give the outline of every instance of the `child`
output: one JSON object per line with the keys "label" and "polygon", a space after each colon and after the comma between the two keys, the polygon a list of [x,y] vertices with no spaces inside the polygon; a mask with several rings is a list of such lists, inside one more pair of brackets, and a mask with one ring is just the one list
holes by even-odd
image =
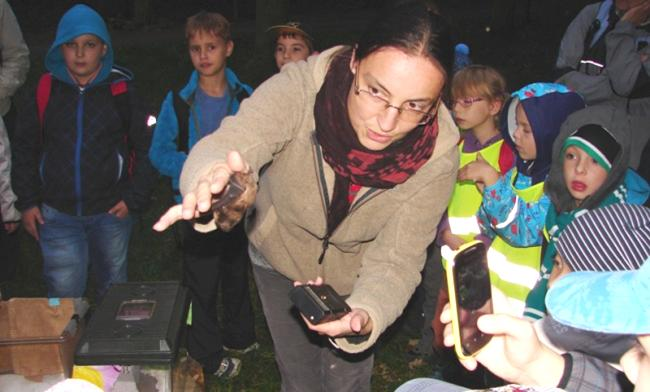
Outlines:
{"label": "child", "polygon": [[151,139],[146,124],[147,115],[133,91],[131,74],[126,70],[115,68],[113,62],[113,49],[106,25],[99,14],[86,5],[76,5],[67,11],[59,22],[56,37],[45,58],[45,65],[50,73],[43,76],[35,94],[26,104],[18,108],[17,130],[14,146],[12,180],[18,199],[16,205],[22,214],[23,227],[39,242],[43,257],[43,269],[49,297],[81,297],[85,293],[88,267],[94,271],[97,296],[101,297],[111,284],[127,281],[127,251],[132,225],[132,214],[144,210],[157,175],[146,158]]}
{"label": "child", "polygon": [[[455,74],[452,83],[453,112],[456,123],[463,131],[463,139],[459,147],[461,168],[481,156],[500,174],[507,172],[514,164],[514,155],[512,149],[504,142],[497,126],[498,115],[507,96],[505,80],[495,69],[481,65],[470,65]],[[474,239],[481,234],[476,216],[482,200],[481,194],[473,183],[457,181],[447,212],[447,220],[442,222],[439,232],[443,245],[455,251],[464,243]]]}
{"label": "child", "polygon": [[[192,301],[191,326],[188,331],[187,346],[189,354],[203,365],[204,374],[213,374],[223,378],[231,378],[239,373],[241,363],[240,359],[224,356],[224,348],[247,352],[257,348],[253,323],[253,317],[248,288],[248,267],[247,242],[242,223],[238,225],[230,232],[214,231],[207,233],[199,233],[193,229],[191,223],[184,221],[181,227],[184,258],[184,281],[190,290]],[[176,202],[180,202],[181,198],[178,190],[180,174],[188,152],[200,139],[218,129],[224,117],[236,113],[242,100],[252,94],[252,89],[238,80],[235,74],[226,64],[234,46],[230,33],[230,24],[221,14],[201,12],[187,19],[186,32],[190,56],[194,69],[186,86],[178,93],[170,91],[162,104],[150,151],[151,160],[160,173],[171,178]],[[217,315],[217,299],[220,287],[225,314],[220,327]]]}
{"label": "child", "polygon": [[[615,271],[634,270],[640,268],[650,256],[650,210],[644,207],[618,203],[605,207],[593,209],[575,218],[562,233],[556,243],[557,253],[554,266],[549,279],[549,288],[553,285],[554,281],[562,276],[575,271]],[[543,332],[553,345],[565,351],[579,351],[609,362],[618,363],[622,355],[635,345],[634,336],[599,334],[581,331],[557,322],[550,314],[542,320]]]}
{"label": "child", "polygon": [[[460,158],[460,168],[476,160],[479,155],[483,156],[495,170],[502,174],[508,171],[514,163],[514,154],[509,145],[504,143],[497,124],[500,111],[507,97],[506,83],[502,75],[496,69],[483,65],[468,65],[454,74],[451,86],[453,114],[457,125],[464,131],[461,135],[462,140],[459,146]],[[489,243],[489,238],[482,236],[476,216],[482,200],[482,195],[473,183],[457,181],[446,214],[438,227],[439,234],[426,262],[422,286],[425,292],[423,311],[425,318],[422,330],[422,337],[412,353],[416,355],[432,353],[432,321],[437,322],[436,316],[442,309],[434,310],[439,284],[436,280],[436,269],[441,254],[448,255],[466,242],[479,238]],[[445,302],[441,299],[447,297],[444,285],[438,296],[439,303]],[[438,327],[439,337],[442,331]]]}
{"label": "child", "polygon": [[274,55],[278,71],[286,63],[306,60],[309,56],[315,53],[312,37],[307,33],[304,25],[299,22],[287,22],[287,23],[270,27],[266,32],[272,32],[276,34],[276,39]]}
{"label": "child", "polygon": [[642,204],[647,198],[650,188],[642,178],[629,169],[631,145],[629,123],[624,112],[609,106],[593,106],[572,115],[563,126],[553,148],[554,158],[545,189],[552,203],[545,220],[545,228],[548,235],[548,244],[542,260],[540,280],[528,297],[526,303],[526,315],[532,317],[545,314],[544,299],[548,278],[553,268],[553,262],[556,252],[556,243],[563,230],[576,217],[590,209],[617,203]]}
{"label": "child", "polygon": [[483,233],[493,239],[488,254],[494,311],[522,316],[526,297],[535,284],[539,273],[543,224],[550,201],[543,193],[544,182],[551,164],[551,146],[559,132],[560,126],[571,113],[585,106],[580,96],[570,91],[563,85],[544,83],[533,83],[513,93],[513,98],[507,103],[501,117],[501,127],[505,140],[515,148],[517,157],[515,167],[502,176],[481,158],[461,169],[458,176],[461,181],[467,180],[475,182],[479,188],[483,188],[483,201],[477,217]]}

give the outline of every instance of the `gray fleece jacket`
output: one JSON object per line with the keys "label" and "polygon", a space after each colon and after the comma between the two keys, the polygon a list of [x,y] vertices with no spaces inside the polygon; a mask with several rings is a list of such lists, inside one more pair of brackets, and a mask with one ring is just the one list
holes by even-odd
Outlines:
{"label": "gray fleece jacket", "polygon": [[315,143],[313,110],[316,95],[323,81],[331,59],[341,47],[328,50],[303,62],[286,65],[283,70],[262,84],[242,105],[237,115],[224,119],[219,131],[203,138],[191,151],[181,174],[180,188],[183,195],[193,189],[199,178],[217,162],[222,162],[230,150],[238,150],[256,173],[267,163],[271,163],[259,180],[254,219],[248,227],[249,239],[275,270],[292,280],[306,281],[321,276],[341,294],[350,295],[347,301],[351,307],[365,309],[373,320],[373,333],[361,341],[337,338],[337,344],[346,352],[361,352],[370,347],[384,330],[399,316],[419,282],[427,247],[434,239],[438,222],[448,203],[455,181],[459,158],[456,145],[459,138],[458,130],[446,108],[439,108],[439,131],[434,151],[429,161],[404,183],[385,190],[362,188],[353,203],[349,214],[331,236],[329,246],[322,264],[318,263],[326,230],[325,197],[332,197],[335,173],[322,159],[319,146]]}

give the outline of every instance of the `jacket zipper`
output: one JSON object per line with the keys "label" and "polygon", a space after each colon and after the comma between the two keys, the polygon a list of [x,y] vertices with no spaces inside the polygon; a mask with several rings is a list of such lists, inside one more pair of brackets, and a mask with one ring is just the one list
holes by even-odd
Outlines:
{"label": "jacket zipper", "polygon": [[75,185],[76,207],[77,216],[81,216],[83,211],[82,206],[81,172],[81,153],[83,142],[83,123],[84,101],[84,88],[80,87],[79,90],[79,98],[77,106],[76,119],[76,136],[74,169],[75,171]]}
{"label": "jacket zipper", "polygon": [[[326,232],[327,230],[327,215],[330,203],[329,195],[327,191],[327,186],[324,173],[322,151],[316,140],[314,131],[312,138],[317,179],[321,195],[321,199],[326,223]],[[368,201],[377,196],[385,191],[385,189],[371,188],[356,200],[349,209],[348,213],[339,224],[339,226],[330,234],[326,234],[322,241],[322,250],[318,260],[318,264],[321,265],[324,259],[325,255],[330,243],[330,239],[337,231],[344,221],[348,219],[351,214]]]}

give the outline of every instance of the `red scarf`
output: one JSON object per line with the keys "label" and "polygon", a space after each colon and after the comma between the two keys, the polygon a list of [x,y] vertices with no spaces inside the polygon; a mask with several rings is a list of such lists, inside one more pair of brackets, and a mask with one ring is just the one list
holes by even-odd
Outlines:
{"label": "red scarf", "polygon": [[418,126],[410,132],[402,139],[393,143],[381,151],[370,150],[361,145],[348,117],[347,100],[354,76],[349,68],[351,50],[337,54],[332,61],[322,86],[316,97],[314,112],[316,128],[316,138],[323,151],[324,160],[334,169],[336,177],[332,201],[328,213],[328,236],[336,228],[347,214],[350,204],[347,197],[351,183],[368,187],[388,189],[404,182],[429,160],[433,152],[438,131],[437,118],[427,124]]}

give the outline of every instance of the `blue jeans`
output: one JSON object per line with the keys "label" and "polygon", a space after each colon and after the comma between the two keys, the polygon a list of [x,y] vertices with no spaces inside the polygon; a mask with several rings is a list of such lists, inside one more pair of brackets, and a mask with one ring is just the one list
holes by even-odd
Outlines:
{"label": "blue jeans", "polygon": [[97,298],[101,298],[112,283],[127,282],[127,253],[129,240],[132,229],[132,217],[120,218],[108,213],[86,216],[71,216],[44,204],[40,209],[45,223],[39,227],[40,244],[43,258],[43,271],[49,297],[80,297],[84,296],[89,266],[94,274]]}

